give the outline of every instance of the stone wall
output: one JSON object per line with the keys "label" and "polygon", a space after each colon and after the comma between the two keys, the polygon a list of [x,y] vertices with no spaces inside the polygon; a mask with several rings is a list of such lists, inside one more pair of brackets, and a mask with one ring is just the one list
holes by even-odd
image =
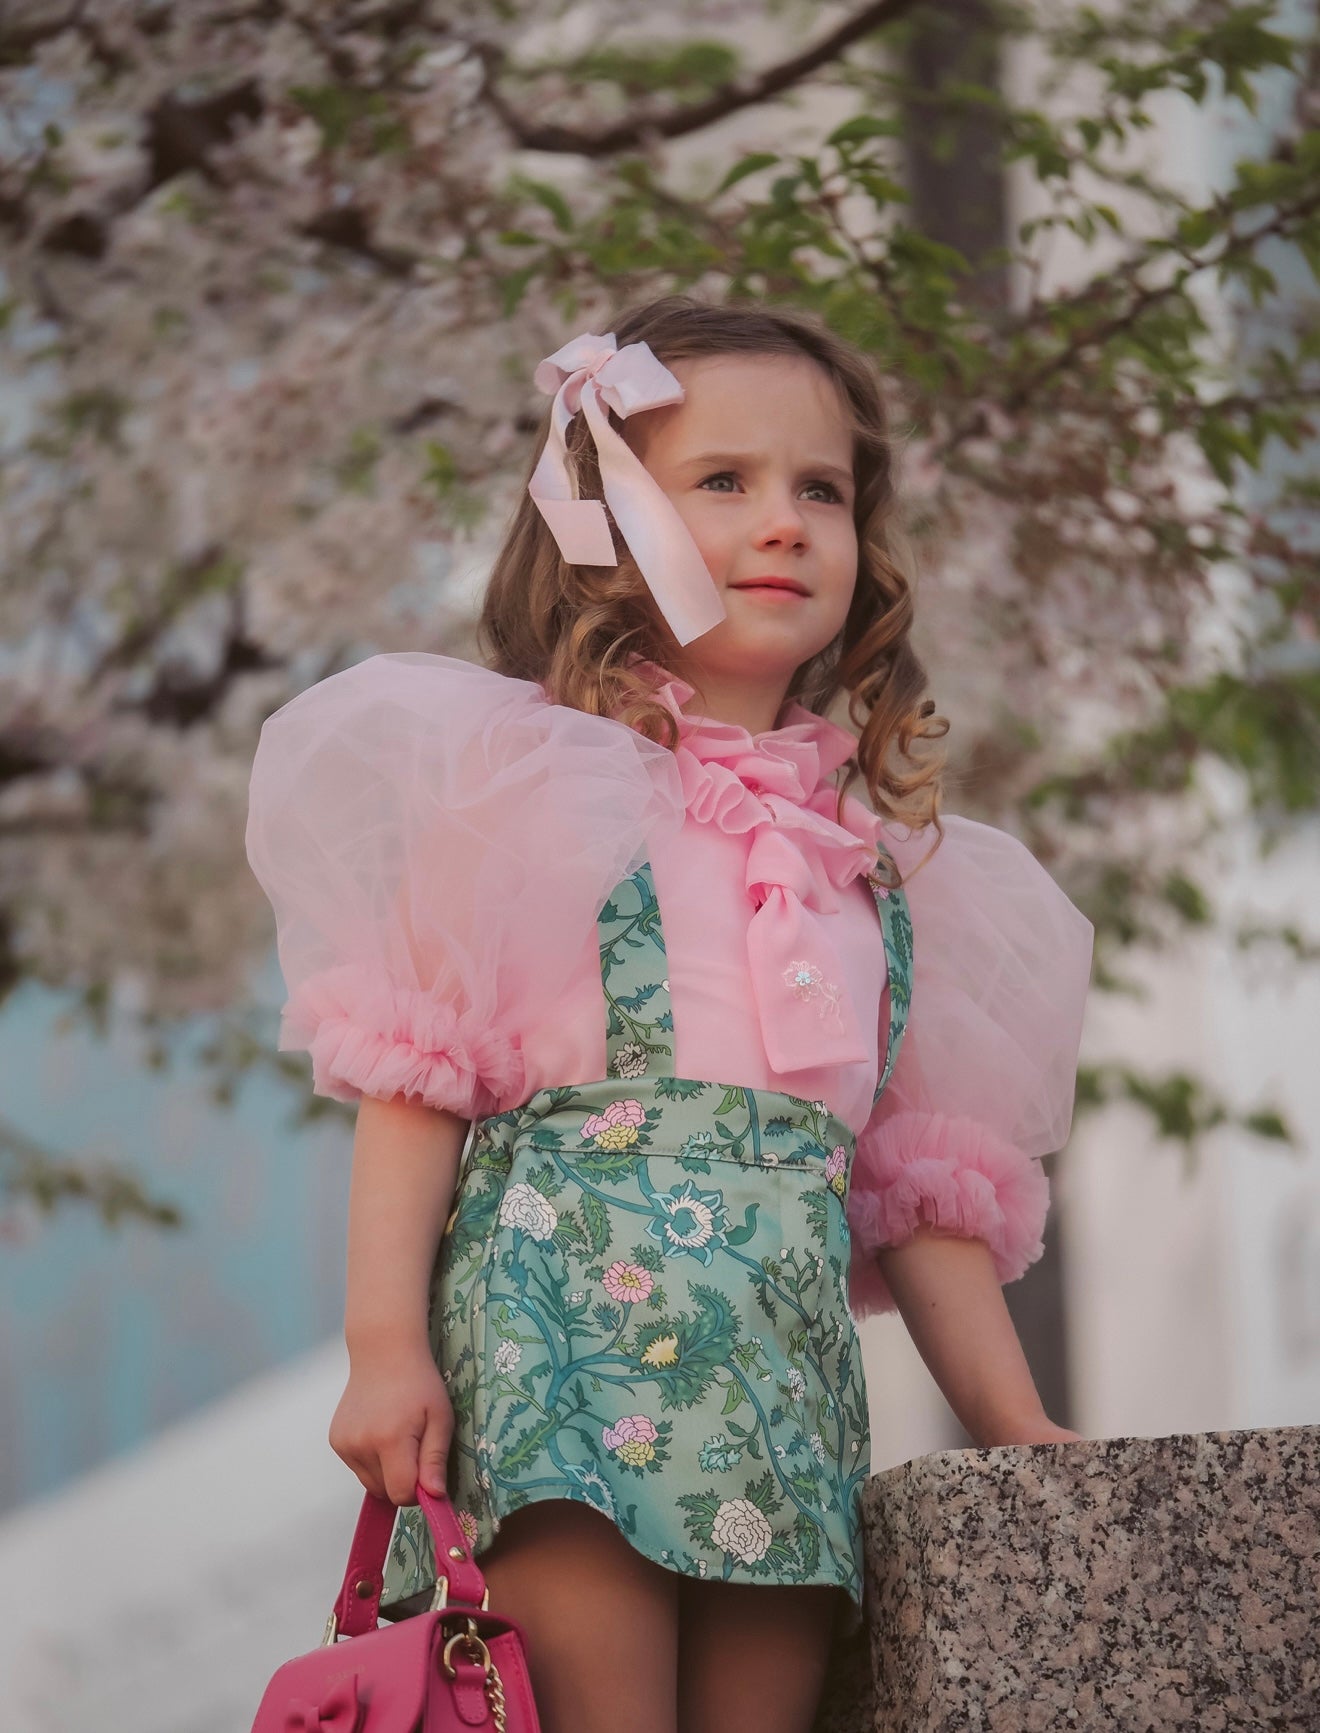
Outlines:
{"label": "stone wall", "polygon": [[1059,1729],[1221,1733],[1239,1729],[1320,1731],[1320,1428],[1306,1427],[954,1451],[923,1457],[871,1478],[864,1493],[869,1631],[839,1648],[817,1733],[1052,1733]]}

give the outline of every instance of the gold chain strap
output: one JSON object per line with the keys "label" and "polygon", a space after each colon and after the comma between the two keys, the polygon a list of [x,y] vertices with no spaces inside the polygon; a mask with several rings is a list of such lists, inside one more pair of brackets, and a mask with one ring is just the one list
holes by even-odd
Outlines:
{"label": "gold chain strap", "polygon": [[486,1687],[490,1700],[492,1713],[497,1733],[507,1733],[507,1719],[505,1698],[502,1681],[492,1658],[489,1665],[486,1681]]}

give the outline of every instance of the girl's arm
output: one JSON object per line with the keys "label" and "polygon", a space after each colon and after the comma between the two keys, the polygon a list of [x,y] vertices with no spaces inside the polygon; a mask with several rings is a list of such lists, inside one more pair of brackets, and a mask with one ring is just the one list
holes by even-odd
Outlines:
{"label": "girl's arm", "polygon": [[981,1239],[954,1236],[922,1224],[906,1243],[873,1251],[913,1340],[959,1422],[978,1446],[1078,1440],[1079,1435],[1057,1426],[1047,1418],[1005,1302],[988,1245]]}
{"label": "girl's arm", "polygon": [[427,1319],[429,1277],[451,1204],[468,1121],[400,1097],[387,1101],[363,1096],[358,1107],[349,1206],[345,1338],[350,1360],[350,1378],[330,1426],[329,1443],[369,1490],[397,1505],[414,1503],[417,1480],[439,1495],[445,1488],[445,1463],[453,1428],[452,1408],[429,1346]]}

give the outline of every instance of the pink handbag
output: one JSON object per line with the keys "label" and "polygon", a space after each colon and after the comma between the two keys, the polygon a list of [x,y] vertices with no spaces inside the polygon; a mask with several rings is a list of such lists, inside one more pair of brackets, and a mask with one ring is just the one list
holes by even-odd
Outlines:
{"label": "pink handbag", "polygon": [[522,1631],[513,1620],[489,1611],[485,1580],[468,1547],[448,1498],[437,1499],[418,1486],[416,1494],[432,1536],[439,1574],[430,1610],[389,1625],[377,1626],[384,1564],[396,1507],[368,1492],[359,1517],[340,1594],[329,1617],[321,1647],[283,1664],[272,1677],[258,1709],[252,1733],[480,1733],[540,1733],[529,1682]]}

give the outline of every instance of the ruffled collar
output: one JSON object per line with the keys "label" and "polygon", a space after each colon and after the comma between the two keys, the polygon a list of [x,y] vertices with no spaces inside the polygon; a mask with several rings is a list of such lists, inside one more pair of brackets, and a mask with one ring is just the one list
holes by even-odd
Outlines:
{"label": "ruffled collar", "polygon": [[823,907],[832,902],[827,886],[837,890],[874,867],[881,834],[880,820],[865,804],[850,796],[845,801],[842,825],[836,820],[837,796],[833,774],[855,753],[858,737],[792,700],[783,708],[777,727],[754,733],[741,726],[683,710],[696,689],[657,664],[639,659],[637,666],[651,678],[653,695],[671,712],[679,727],[679,742],[675,755],[682,780],[686,809],[692,818],[731,832],[747,832],[769,825],[793,836],[810,863]]}
{"label": "ruffled collar", "polygon": [[806,802],[855,753],[857,736],[791,700],[784,706],[778,726],[754,734],[742,726],[686,711],[681,707],[696,695],[694,687],[652,662],[641,661],[639,667],[653,679],[653,695],[671,712],[679,726],[681,747],[701,763],[726,766],[751,790]]}
{"label": "ruffled collar", "polygon": [[768,1060],[774,1072],[785,1074],[865,1061],[875,1050],[875,1026],[854,1000],[838,948],[839,932],[826,917],[841,910],[845,889],[876,866],[880,820],[856,798],[845,799],[841,823],[834,817],[839,803],[832,776],[856,750],[856,736],[790,701],[781,712],[779,726],[758,733],[681,709],[695,694],[692,686],[653,663],[645,663],[654,694],[676,719],[680,738],[674,753],[689,818],[739,836],[746,846],[744,881],[752,911],[746,933],[748,977]]}

